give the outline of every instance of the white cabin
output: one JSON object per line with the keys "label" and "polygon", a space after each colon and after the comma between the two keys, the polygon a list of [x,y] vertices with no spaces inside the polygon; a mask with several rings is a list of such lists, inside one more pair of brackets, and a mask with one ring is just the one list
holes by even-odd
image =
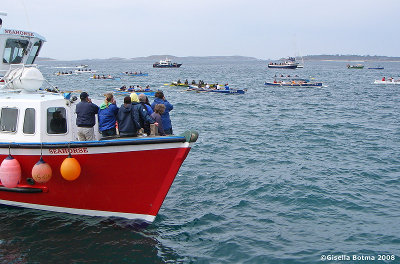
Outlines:
{"label": "white cabin", "polygon": [[7,93],[0,96],[0,142],[34,143],[43,142],[63,142],[76,141],[76,119],[75,108],[76,104],[66,99],[61,95],[48,93],[44,94],[27,94],[21,93],[17,94]]}
{"label": "white cabin", "polygon": [[159,65],[168,65],[172,64],[170,59],[166,58],[165,60],[160,60]]}

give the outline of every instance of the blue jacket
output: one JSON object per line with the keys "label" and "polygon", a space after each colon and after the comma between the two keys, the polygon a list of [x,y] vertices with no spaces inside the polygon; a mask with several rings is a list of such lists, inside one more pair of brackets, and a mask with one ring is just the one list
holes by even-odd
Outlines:
{"label": "blue jacket", "polygon": [[76,124],[79,127],[92,127],[94,126],[96,121],[94,116],[98,113],[99,107],[95,104],[84,101],[80,101],[76,106],[76,110],[75,111],[77,115]]}
{"label": "blue jacket", "polygon": [[141,105],[144,105],[146,108],[148,115],[152,116],[150,115],[154,112],[150,105],[146,104],[141,103],[143,104]]}
{"label": "blue jacket", "polygon": [[164,104],[166,108],[164,113],[161,115],[163,127],[164,130],[168,130],[172,128],[172,126],[169,114],[170,111],[173,110],[173,105],[171,104],[166,100],[161,99],[159,98],[155,98],[155,99],[151,106],[154,111],[155,104]]}
{"label": "blue jacket", "polygon": [[99,130],[102,131],[110,129],[115,128],[116,119],[118,112],[119,108],[114,104],[108,104],[108,108],[104,102],[100,107],[98,114]]}
{"label": "blue jacket", "polygon": [[136,136],[137,132],[140,128],[139,119],[139,113],[132,105],[132,104],[127,105],[123,104],[119,109],[117,117],[118,123],[118,129],[121,135],[129,135]]}

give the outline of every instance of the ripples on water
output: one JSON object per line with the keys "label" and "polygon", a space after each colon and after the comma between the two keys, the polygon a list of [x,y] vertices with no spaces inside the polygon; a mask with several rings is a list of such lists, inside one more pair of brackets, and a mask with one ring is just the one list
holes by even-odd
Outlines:
{"label": "ripples on water", "polygon": [[[3,262],[18,263],[64,262],[161,263],[169,262],[232,263],[320,263],[320,255],[359,255],[396,254],[400,259],[399,197],[400,148],[399,86],[378,86],[370,83],[383,76],[399,76],[400,63],[384,63],[385,71],[345,69],[346,62],[311,62],[306,64],[306,68],[288,72],[268,70],[265,62],[192,64],[184,64],[181,69],[152,69],[149,63],[108,62],[90,61],[84,63],[104,74],[115,74],[127,70],[139,70],[150,73],[148,78],[125,77],[122,81],[88,80],[88,75],[54,77],[54,66],[75,66],[74,62],[46,62],[40,67],[47,78],[62,89],[85,90],[93,97],[101,98],[101,94],[123,84],[149,84],[153,87],[161,87],[174,108],[171,114],[175,133],[180,133],[188,129],[197,129],[201,136],[184,163],[154,223],[145,229],[125,220],[84,217],[2,207],[0,211],[0,256]],[[249,89],[245,95],[198,94],[186,92],[182,89],[162,85],[178,79],[230,82],[231,87]],[[276,73],[298,74],[304,77],[312,76],[328,86],[321,88],[273,88],[262,85]]]}

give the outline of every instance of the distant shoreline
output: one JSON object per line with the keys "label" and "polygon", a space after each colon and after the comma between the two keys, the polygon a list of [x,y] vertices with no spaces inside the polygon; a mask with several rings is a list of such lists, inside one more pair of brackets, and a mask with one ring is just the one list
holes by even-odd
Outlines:
{"label": "distant shoreline", "polygon": [[[162,60],[168,58],[174,61],[184,62],[191,61],[256,61],[277,61],[280,59],[259,59],[254,57],[240,56],[193,56],[179,57],[171,55],[153,55],[145,57],[125,58],[115,57],[104,59],[90,59],[68,60],[69,61],[78,61],[107,60],[135,61],[141,61],[145,62],[150,61],[154,62]],[[377,56],[373,56],[349,55],[305,55],[307,56],[297,57],[298,61],[301,58],[305,61],[312,61],[353,62],[400,62],[400,57]],[[46,57],[38,57],[36,61],[64,61],[60,60]]]}

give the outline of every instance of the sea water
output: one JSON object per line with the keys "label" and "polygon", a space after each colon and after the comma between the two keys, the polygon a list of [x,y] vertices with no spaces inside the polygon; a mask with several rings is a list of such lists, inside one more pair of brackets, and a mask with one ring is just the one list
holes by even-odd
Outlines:
{"label": "sea water", "polygon": [[[346,69],[347,62],[306,62],[304,69],[290,70],[270,70],[265,61],[232,62],[216,61],[207,63],[187,62],[179,69],[152,69],[152,62],[114,61],[93,61],[71,62],[40,62],[40,68],[47,80],[62,90],[74,90],[79,98],[79,91],[87,91],[92,98],[101,99],[103,94],[123,85],[149,85],[154,89],[162,89],[168,101],[174,105],[171,115],[174,132],[178,134],[190,129],[198,130],[200,136],[182,166],[154,223],[145,228],[139,227],[127,220],[80,216],[6,207],[0,207],[0,259],[5,263],[400,263],[400,85],[374,85],[372,81],[386,77],[400,77],[400,63],[390,62],[382,63],[384,70],[368,70],[369,62],[363,70]],[[179,79],[224,84],[228,82],[231,88],[248,89],[245,95],[186,92],[185,88],[163,85]],[[70,76],[55,76],[55,72],[83,63],[103,74],[119,75],[121,71],[140,71],[149,73],[149,77],[135,77],[123,76],[121,81],[91,80],[89,74]],[[269,87],[264,85],[264,81],[273,81],[274,74],[295,75],[323,82],[324,86],[311,88]],[[123,96],[117,96],[118,105],[123,102]]]}

